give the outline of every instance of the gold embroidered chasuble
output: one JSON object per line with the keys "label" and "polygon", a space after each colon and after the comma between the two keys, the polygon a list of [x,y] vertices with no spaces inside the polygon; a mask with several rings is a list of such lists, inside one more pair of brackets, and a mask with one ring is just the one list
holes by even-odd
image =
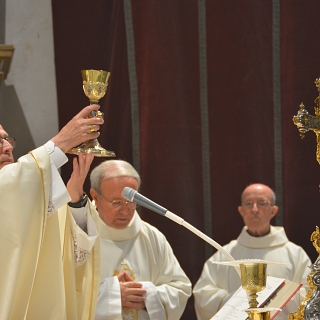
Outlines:
{"label": "gold embroidered chasuble", "polygon": [[[50,161],[48,153],[45,147],[41,147],[20,158],[17,163],[5,166],[0,172],[0,241],[1,245],[0,282],[0,319],[18,319],[43,320],[56,319],[63,320],[94,319],[95,308],[100,278],[99,240],[96,242],[86,262],[77,267],[74,261],[74,251],[81,253],[81,248],[74,247],[74,241],[82,231],[75,223],[67,205],[64,206],[47,218],[50,186]],[[89,201],[90,214],[95,210]]]}

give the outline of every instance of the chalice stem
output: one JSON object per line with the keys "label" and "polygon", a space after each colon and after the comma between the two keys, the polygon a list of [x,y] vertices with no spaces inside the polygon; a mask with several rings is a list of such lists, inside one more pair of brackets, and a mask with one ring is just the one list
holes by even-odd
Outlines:
{"label": "chalice stem", "polygon": [[257,308],[258,306],[258,301],[256,300],[258,296],[255,292],[249,292],[249,307],[252,308]]}

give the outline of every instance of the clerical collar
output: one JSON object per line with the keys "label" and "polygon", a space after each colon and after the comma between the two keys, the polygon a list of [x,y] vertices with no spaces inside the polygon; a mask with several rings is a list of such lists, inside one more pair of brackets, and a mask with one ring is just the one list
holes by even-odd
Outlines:
{"label": "clerical collar", "polygon": [[140,231],[141,225],[141,219],[137,212],[135,210],[135,213],[132,219],[126,228],[122,229],[116,229],[107,225],[99,218],[99,231],[101,238],[114,241],[125,241],[133,238]]}
{"label": "clerical collar", "polygon": [[237,239],[238,243],[243,246],[245,247],[258,249],[274,247],[275,246],[282,245],[287,242],[289,241],[283,228],[284,227],[280,227],[270,226],[270,231],[267,235],[260,237],[254,237],[250,235],[247,231],[247,227],[245,226]]}

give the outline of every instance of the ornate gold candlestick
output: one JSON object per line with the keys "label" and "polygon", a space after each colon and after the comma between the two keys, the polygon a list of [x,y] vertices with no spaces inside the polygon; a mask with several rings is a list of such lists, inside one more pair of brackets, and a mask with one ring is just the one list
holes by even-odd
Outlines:
{"label": "ornate gold candlestick", "polygon": [[320,164],[320,78],[315,79],[315,83],[319,93],[318,97],[317,97],[314,102],[315,102],[317,106],[313,109],[315,109],[315,116],[309,114],[305,107],[303,103],[300,104],[300,109],[297,114],[297,115],[293,117],[293,121],[296,126],[297,126],[300,133],[301,138],[303,139],[307,131],[311,130],[315,132],[316,136],[317,145],[316,158],[319,164]]}
{"label": "ornate gold candlestick", "polygon": [[310,239],[313,243],[313,245],[319,255],[315,262],[309,267],[311,271],[307,278],[308,286],[309,284],[309,289],[307,292],[306,296],[300,305],[297,312],[289,315],[289,320],[302,320],[306,319],[310,320],[315,319],[320,319],[320,233],[319,228],[320,227],[316,226],[316,230],[311,235]]}
{"label": "ornate gold candlestick", "polygon": [[[110,72],[99,70],[82,70],[83,88],[85,95],[89,98],[90,104],[98,104],[99,100],[105,95],[107,88],[108,84],[108,80],[110,76]],[[90,153],[98,157],[115,157],[115,153],[112,151],[105,150],[100,144],[97,139],[91,139],[86,141],[79,146],[71,149],[67,152],[72,154],[85,153]],[[96,117],[103,118],[104,114],[99,111],[92,111],[89,117]]]}

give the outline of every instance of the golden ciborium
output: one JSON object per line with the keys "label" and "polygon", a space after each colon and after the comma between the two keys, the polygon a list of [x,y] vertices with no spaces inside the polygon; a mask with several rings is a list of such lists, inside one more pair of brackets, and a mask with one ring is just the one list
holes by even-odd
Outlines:
{"label": "golden ciborium", "polygon": [[[110,72],[99,70],[82,70],[83,88],[85,95],[89,98],[90,104],[98,104],[99,100],[105,95],[107,89]],[[95,156],[100,157],[115,157],[115,153],[112,151],[105,150],[100,144],[97,139],[91,139],[84,142],[80,145],[69,150],[68,153],[74,154],[83,153],[89,153]],[[92,111],[88,117],[95,117],[104,118],[104,113],[99,111]]]}

